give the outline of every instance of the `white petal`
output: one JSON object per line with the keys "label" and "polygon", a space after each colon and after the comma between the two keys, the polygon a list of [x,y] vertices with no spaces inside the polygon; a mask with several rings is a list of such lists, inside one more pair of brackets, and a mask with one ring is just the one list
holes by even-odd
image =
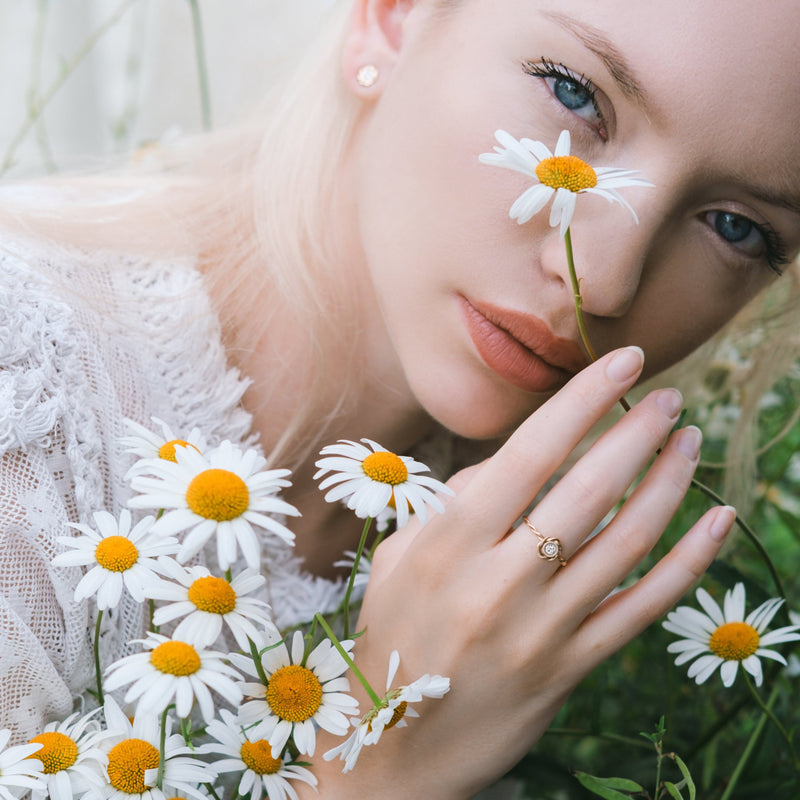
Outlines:
{"label": "white petal", "polygon": [[555,149],[554,154],[556,157],[561,156],[565,156],[570,154],[570,135],[569,131],[565,129],[560,134]]}
{"label": "white petal", "polygon": [[724,615],[727,622],[734,621],[744,621],[745,617],[745,589],[743,583],[739,582],[732,589],[726,592],[724,600]]}
{"label": "white petal", "polygon": [[738,667],[739,662],[734,660],[735,661],[724,661],[720,668],[720,673],[723,684],[728,689],[734,682]]}

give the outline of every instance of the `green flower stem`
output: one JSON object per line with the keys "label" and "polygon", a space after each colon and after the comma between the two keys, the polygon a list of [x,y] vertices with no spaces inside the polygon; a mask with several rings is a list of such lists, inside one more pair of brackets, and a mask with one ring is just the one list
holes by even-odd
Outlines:
{"label": "green flower stem", "polygon": [[[564,241],[572,289],[577,322],[582,342],[592,362],[596,361],[598,357],[590,341],[582,313],[582,296],[580,290],[580,283],[575,268],[570,228],[567,228],[564,237]],[[623,396],[619,401],[625,411],[629,411],[631,407]]]}
{"label": "green flower stem", "polygon": [[752,752],[760,737],[765,724],[771,711],[769,709],[774,703],[778,696],[778,687],[775,685],[765,706],[759,698],[759,704],[765,711],[760,717],[756,725],[751,733],[750,737],[731,775],[725,790],[719,800],[729,800],[737,784],[743,770]]}
{"label": "green flower stem", "polygon": [[352,659],[343,647],[322,615],[318,612],[315,616],[321,626],[330,640],[350,669],[362,685],[375,706],[380,705],[381,699],[373,689],[363,674],[355,665]]}
{"label": "green flower stem", "polygon": [[209,783],[202,784],[208,791],[211,796],[217,800],[221,800],[211,784]]}
{"label": "green flower stem", "polygon": [[207,131],[212,128],[212,121],[208,75],[201,15],[198,0],[188,0],[191,10],[196,56],[202,115],[203,129]]}
{"label": "green flower stem", "polygon": [[[757,550],[767,567],[775,584],[778,595],[787,601],[787,598],[779,576],[775,567],[766,550],[750,526],[737,514],[735,520],[735,522],[741,529]],[[691,486],[697,489],[711,499],[720,504],[726,504],[726,501],[709,487],[692,477]]]}
{"label": "green flower stem", "polygon": [[[745,681],[751,694],[765,716],[774,724],[789,747],[795,770],[800,772],[800,761],[791,738],[782,724],[774,714],[771,709],[771,704],[765,704],[752,682],[750,676],[742,669]],[[774,703],[773,696],[778,692],[778,687],[774,685],[770,698]]]}
{"label": "green flower stem", "polygon": [[101,608],[98,612],[95,628],[94,640],[93,644],[97,691],[97,700],[100,705],[104,705],[104,697],[102,685],[102,674],[99,650],[99,644],[101,629],[101,624],[103,613]]}
{"label": "green flower stem", "polygon": [[165,769],[165,752],[166,730],[168,710],[173,706],[170,703],[164,710],[161,717],[160,730],[159,753],[159,761],[156,784],[160,791],[163,787],[163,781]]}
{"label": "green flower stem", "polygon": [[344,611],[344,639],[350,638],[350,601],[355,579],[369,529],[373,520],[373,517],[366,517],[360,540],[358,545],[343,601]]}
{"label": "green flower stem", "polygon": [[155,603],[154,599],[150,598],[148,599],[149,611],[149,629],[158,634],[160,630],[160,626],[155,626],[153,621],[155,612]]}
{"label": "green flower stem", "polygon": [[574,261],[573,250],[571,236],[571,231],[567,227],[564,238],[569,271],[573,292],[573,298],[575,307],[578,326],[582,342],[592,362],[597,360],[597,355],[593,348],[589,339],[582,313],[582,296],[580,290],[580,282],[577,276]]}
{"label": "green flower stem", "polygon": [[254,663],[259,679],[266,688],[269,682],[263,667],[258,649],[256,644],[253,640],[248,638],[248,640],[250,647],[250,653]]}
{"label": "green flower stem", "polygon": [[[592,361],[597,361],[597,356],[589,339],[582,313],[582,296],[580,290],[580,283],[575,268],[570,228],[565,233],[564,240],[578,327],[583,344]],[[767,552],[753,531],[737,513],[735,521],[756,548],[766,564],[775,584],[779,595],[786,600],[786,595],[776,570]],[[726,505],[726,501],[697,479],[692,478],[691,485],[719,504]],[[627,412],[631,407],[623,396],[619,402]]]}

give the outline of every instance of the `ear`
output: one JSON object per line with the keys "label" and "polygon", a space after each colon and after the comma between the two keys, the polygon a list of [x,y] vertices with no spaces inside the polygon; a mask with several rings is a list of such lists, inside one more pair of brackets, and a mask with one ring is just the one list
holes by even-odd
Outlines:
{"label": "ear", "polygon": [[407,15],[414,5],[414,0],[356,0],[353,11],[343,53],[342,64],[345,82],[350,91],[365,99],[375,98],[380,94],[403,46],[403,28]]}

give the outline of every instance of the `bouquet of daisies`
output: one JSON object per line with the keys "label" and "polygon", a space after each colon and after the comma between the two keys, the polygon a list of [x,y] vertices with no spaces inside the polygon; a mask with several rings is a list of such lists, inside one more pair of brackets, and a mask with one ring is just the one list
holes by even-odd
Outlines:
{"label": "bouquet of daisies", "polygon": [[[80,702],[91,710],[49,724],[28,743],[9,747],[10,731],[0,732],[0,797],[13,798],[11,789],[29,791],[33,800],[105,799],[160,800],[179,795],[204,800],[209,797],[296,798],[295,781],[317,786],[313,768],[318,728],[342,737],[342,743],[322,755],[326,759],[342,758],[344,772],[353,768],[363,747],[376,744],[385,731],[419,714],[408,704],[446,695],[449,679],[427,674],[406,686],[393,686],[400,655],[392,651],[385,690],[378,692],[369,685],[354,661],[350,614],[368,578],[369,554],[365,550],[373,520],[380,519],[372,552],[394,517],[404,525],[411,509],[424,520],[429,509],[444,510],[439,496],[452,493],[418,461],[391,453],[372,441],[341,441],[322,450],[317,476],[329,502],[345,502],[364,523],[359,546],[343,563],[351,568],[337,608],[290,629],[280,629],[266,597],[263,556],[274,545],[292,546],[295,537],[285,523],[300,512],[280,497],[280,490],[289,486],[288,469],[265,469],[266,461],[255,449],[241,450],[227,440],[210,449],[198,429],[179,439],[166,424],[157,419],[158,433],[129,421],[130,434],[120,444],[139,458],[127,474],[134,495],[118,517],[102,509],[93,514],[93,524],[75,524],[76,535],[61,537],[64,550],[54,558],[54,565],[82,567],[85,572],[75,588],[75,600],[92,603],[97,612],[94,638],[95,682]],[[135,651],[108,664],[100,663],[104,613],[118,610],[125,595],[145,606],[146,632],[131,644]],[[372,705],[363,710],[350,692],[351,676],[362,682]]]}

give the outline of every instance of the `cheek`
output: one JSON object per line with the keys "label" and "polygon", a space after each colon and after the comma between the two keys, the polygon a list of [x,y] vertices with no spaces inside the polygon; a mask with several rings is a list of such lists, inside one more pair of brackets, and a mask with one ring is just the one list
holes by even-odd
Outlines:
{"label": "cheek", "polygon": [[738,268],[722,261],[719,252],[708,240],[702,231],[696,236],[694,231],[683,230],[681,234],[659,245],[660,259],[648,259],[634,303],[624,318],[617,320],[598,320],[598,331],[604,350],[628,344],[640,345],[646,353],[644,377],[652,377],[688,355],[715,334],[771,282],[772,278],[766,267]]}

